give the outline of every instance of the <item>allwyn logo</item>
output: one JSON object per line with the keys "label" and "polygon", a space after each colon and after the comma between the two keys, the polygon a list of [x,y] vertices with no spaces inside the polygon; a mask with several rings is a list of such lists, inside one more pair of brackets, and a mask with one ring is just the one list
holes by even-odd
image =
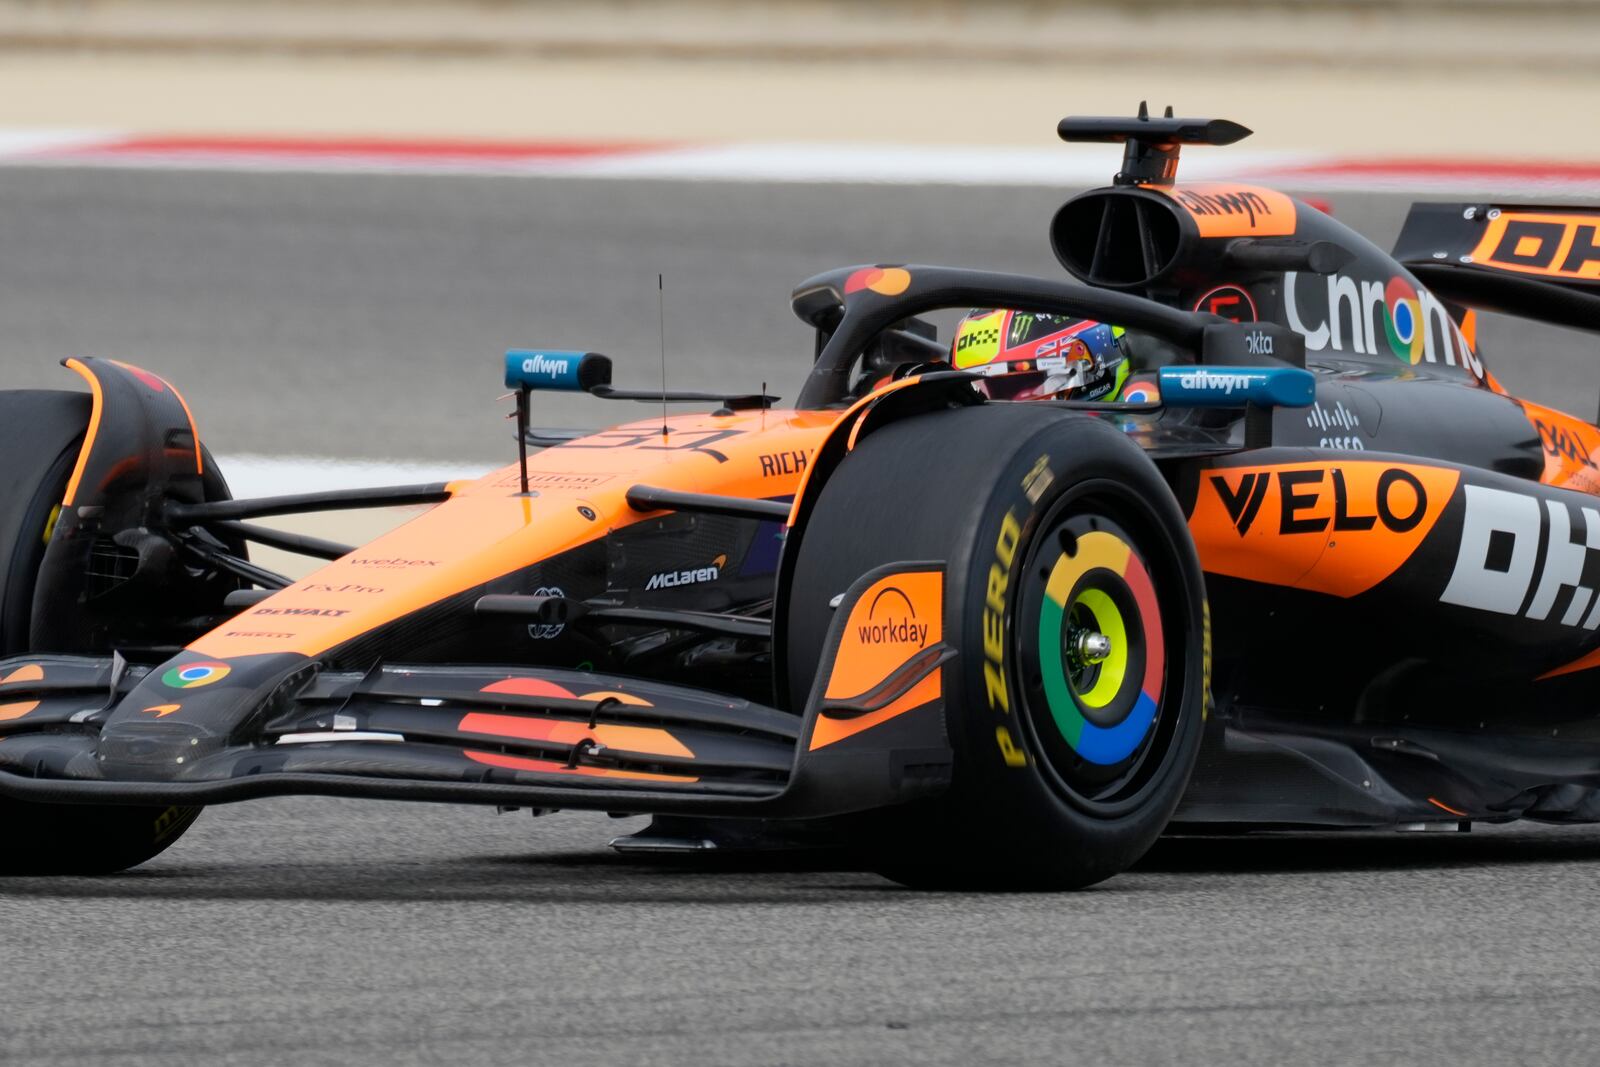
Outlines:
{"label": "allwyn logo", "polygon": [[522,360],[522,373],[530,375],[548,375],[553,381],[569,374],[569,360],[564,358],[560,359],[552,359],[540,353]]}
{"label": "allwyn logo", "polygon": [[1269,216],[1273,214],[1270,206],[1262,196],[1249,190],[1237,190],[1210,194],[1187,190],[1180,190],[1172,195],[1194,215],[1243,215],[1248,218],[1250,226],[1255,227],[1257,215]]}
{"label": "allwyn logo", "polygon": [[[916,612],[906,594],[897,587],[891,586],[880,591],[869,609],[868,620],[857,626],[858,641],[870,645],[907,644],[920,647],[925,644],[929,628],[928,624],[916,621]],[[891,613],[902,604],[909,617],[896,618]],[[885,618],[879,622],[877,615],[880,605],[885,609]],[[885,604],[885,597],[891,599]]]}
{"label": "allwyn logo", "polygon": [[1182,388],[1190,390],[1214,391],[1229,395],[1236,389],[1247,390],[1259,376],[1243,373],[1235,373],[1198,370],[1193,372],[1179,375],[1179,382]]}

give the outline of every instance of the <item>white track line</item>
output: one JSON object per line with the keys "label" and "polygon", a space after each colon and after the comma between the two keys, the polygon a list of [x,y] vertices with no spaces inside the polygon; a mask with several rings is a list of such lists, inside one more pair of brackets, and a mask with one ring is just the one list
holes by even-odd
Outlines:
{"label": "white track line", "polygon": [[[527,142],[447,142],[236,137],[162,138],[94,131],[0,130],[0,166],[104,167],[146,169],[214,169],[311,173],[378,173],[757,182],[932,184],[1004,186],[1100,185],[1109,181],[1115,155],[1078,151],[1066,145],[1009,148],[808,143],[745,143],[648,146]],[[1319,154],[1196,149],[1184,155],[1183,174],[1189,180],[1231,179],[1258,181],[1300,190],[1351,189],[1441,193],[1462,192],[1600,197],[1600,162],[1544,162],[1479,159],[1362,159]]]}
{"label": "white track line", "polygon": [[474,478],[504,465],[466,462],[456,465],[386,461],[350,460],[309,456],[265,456],[254,453],[216,456],[216,462],[235,498],[244,498],[347,489],[442,482]]}

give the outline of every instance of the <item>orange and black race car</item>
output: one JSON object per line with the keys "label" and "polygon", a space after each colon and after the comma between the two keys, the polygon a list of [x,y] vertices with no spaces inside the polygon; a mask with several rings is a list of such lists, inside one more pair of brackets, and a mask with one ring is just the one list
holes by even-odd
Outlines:
{"label": "orange and black race car", "polygon": [[[662,398],[612,387],[610,361],[593,353],[517,350],[506,357],[523,451],[518,463],[474,481],[233,501],[175,386],[150,372],[107,360],[68,360],[90,391],[0,393],[0,870],[110,871],[141,862],[174,841],[206,805],[292,792],[651,814],[655,822],[617,846],[644,850],[835,841],[905,884],[1067,888],[1121,871],[1168,828],[1364,827],[1600,818],[1600,430],[1505,393],[1476,350],[1473,308],[1600,327],[1600,212],[1490,204],[1417,205],[1392,256],[1308,204],[1262,187],[1176,184],[1180,145],[1229,143],[1249,132],[1230,123],[1168,117],[1063,119],[1063,138],[1125,145],[1115,184],[1067,201],[1049,227],[1058,259],[1083,284],[926,265],[837,269],[801,284],[792,306],[815,334],[815,358],[791,409],[758,395],[668,394],[709,410],[586,433],[529,427],[530,391],[567,388],[614,400]],[[387,536],[354,548],[254,525],[260,517],[328,509],[431,505]],[[1129,362],[1106,393],[1045,386],[1011,402],[977,351],[1005,346],[1003,370],[1071,380],[1094,344]],[[328,560],[296,582],[248,560],[252,541]],[[952,353],[921,315],[983,307]]]}

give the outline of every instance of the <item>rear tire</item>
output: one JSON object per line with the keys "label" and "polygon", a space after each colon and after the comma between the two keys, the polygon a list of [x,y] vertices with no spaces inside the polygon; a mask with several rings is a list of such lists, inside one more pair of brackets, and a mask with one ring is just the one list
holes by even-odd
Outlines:
{"label": "rear tire", "polygon": [[1204,710],[1205,622],[1202,573],[1181,512],[1155,464],[1125,435],[1101,420],[1041,406],[989,404],[906,419],[866,437],[829,478],[800,539],[788,613],[793,706],[803,706],[832,615],[827,601],[873,567],[898,560],[943,559],[947,565],[945,630],[960,654],[946,669],[945,715],[955,760],[951,790],[934,801],[871,813],[858,827],[865,864],[904,884],[922,888],[1069,889],[1096,883],[1134,864],[1160,834],[1183,795],[1198,752]]}
{"label": "rear tire", "polygon": [[[86,394],[52,391],[0,391],[0,658],[29,653],[29,625],[36,581],[56,515],[85,436],[91,408]],[[164,850],[190,826],[201,811],[199,807],[133,807],[41,804],[0,797],[0,875],[109,873],[137,865]]]}

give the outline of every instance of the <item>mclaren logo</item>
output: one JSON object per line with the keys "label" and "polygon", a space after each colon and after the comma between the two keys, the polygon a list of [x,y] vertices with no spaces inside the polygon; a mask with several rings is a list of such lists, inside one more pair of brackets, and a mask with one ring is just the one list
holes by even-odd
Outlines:
{"label": "mclaren logo", "polygon": [[707,567],[657,573],[649,578],[645,586],[646,591],[673,588],[716,581],[720,578],[722,569],[726,564],[726,555],[720,555]]}

